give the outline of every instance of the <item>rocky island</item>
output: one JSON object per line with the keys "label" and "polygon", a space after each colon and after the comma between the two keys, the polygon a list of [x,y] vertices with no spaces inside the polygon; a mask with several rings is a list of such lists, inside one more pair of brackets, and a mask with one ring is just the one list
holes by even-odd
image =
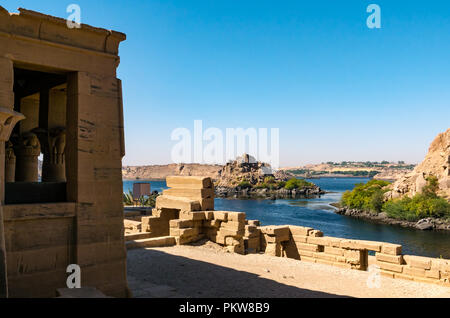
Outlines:
{"label": "rocky island", "polygon": [[268,198],[272,199],[283,198],[291,198],[315,196],[326,193],[316,185],[301,179],[292,178],[292,175],[282,170],[274,171],[269,164],[256,161],[254,157],[245,154],[235,160],[227,163],[218,173],[218,178],[215,183],[215,188],[216,196],[221,197],[250,198]]}

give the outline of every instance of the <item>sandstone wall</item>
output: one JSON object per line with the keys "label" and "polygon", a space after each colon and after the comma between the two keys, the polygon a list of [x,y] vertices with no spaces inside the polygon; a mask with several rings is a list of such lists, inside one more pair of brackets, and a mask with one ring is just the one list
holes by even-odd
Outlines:
{"label": "sandstone wall", "polygon": [[[0,6],[0,107],[12,109],[14,105],[14,67],[67,75],[67,143],[66,150],[67,194],[68,202],[59,204],[35,204],[12,206],[3,206],[5,229],[6,250],[7,269],[9,284],[9,294],[13,297],[51,297],[56,295],[56,289],[66,287],[67,274],[64,268],[73,263],[81,265],[82,286],[96,287],[107,295],[125,297],[128,292],[126,277],[126,254],[124,242],[121,161],[124,154],[122,91],[120,80],[116,78],[116,69],[119,63],[118,44],[126,38],[124,34],[83,25],[81,29],[68,29],[65,20],[22,9],[19,14],[10,14]],[[0,175],[2,205],[4,201],[3,171]]]}

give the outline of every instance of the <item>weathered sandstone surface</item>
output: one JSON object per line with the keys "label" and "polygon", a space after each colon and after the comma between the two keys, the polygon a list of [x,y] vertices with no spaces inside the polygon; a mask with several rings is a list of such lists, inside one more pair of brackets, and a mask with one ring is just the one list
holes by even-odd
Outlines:
{"label": "weathered sandstone surface", "polygon": [[[275,183],[288,180],[293,176],[282,170],[273,170],[269,164],[256,161],[251,155],[246,154],[227,164],[219,171],[219,177],[215,184],[215,191],[217,196],[224,197],[246,197],[279,198],[316,195],[323,193],[321,189],[315,185],[299,189],[288,190],[284,188],[277,189],[273,189],[257,187],[258,184],[264,183],[267,177],[272,177]],[[246,182],[246,185],[241,184]]]}
{"label": "weathered sandstone surface", "polygon": [[416,194],[421,192],[422,188],[426,185],[426,178],[432,175],[438,178],[439,184],[439,195],[450,199],[450,128],[445,132],[439,134],[430,145],[428,153],[422,163],[419,164],[414,170],[398,180],[391,185],[391,191],[387,193],[387,198],[396,198],[404,196],[408,196],[412,197]]}

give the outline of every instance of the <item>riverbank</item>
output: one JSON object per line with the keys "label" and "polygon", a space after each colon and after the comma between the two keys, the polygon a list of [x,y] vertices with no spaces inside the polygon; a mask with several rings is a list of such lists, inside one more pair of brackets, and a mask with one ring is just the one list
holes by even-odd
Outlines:
{"label": "riverbank", "polygon": [[[390,218],[386,213],[376,213],[343,207],[340,207],[335,210],[335,214],[338,214],[355,218],[360,219],[373,221],[379,223],[390,225],[395,225],[407,228],[411,228],[419,230],[429,230],[446,231],[450,231],[450,220],[446,219],[432,218],[425,218],[415,222]],[[339,204],[333,204],[331,205],[337,207]]]}
{"label": "riverbank", "polygon": [[223,198],[239,198],[252,199],[250,198],[259,199],[286,199],[309,198],[314,198],[326,193],[321,188],[314,185],[310,187],[305,187],[297,189],[290,189],[282,188],[278,189],[260,188],[250,188],[230,187],[226,187],[220,186],[215,188],[216,197]]}
{"label": "riverbank", "polygon": [[367,282],[371,282],[372,272],[343,269],[336,267],[261,254],[243,255],[228,253],[210,242],[201,246],[179,246],[160,248],[129,250],[127,256],[127,270],[129,286],[135,297],[186,297],[251,298],[302,297],[326,298],[333,297],[404,298],[450,297],[450,289],[446,287],[380,276],[376,288],[370,288]]}

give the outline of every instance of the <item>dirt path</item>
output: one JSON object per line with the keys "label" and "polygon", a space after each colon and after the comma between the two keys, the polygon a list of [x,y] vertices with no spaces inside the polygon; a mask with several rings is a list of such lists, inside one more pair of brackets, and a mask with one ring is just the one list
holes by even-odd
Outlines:
{"label": "dirt path", "polygon": [[303,262],[296,260],[257,254],[249,255],[228,254],[213,244],[208,244],[201,246],[178,246],[174,247],[132,250],[128,252],[128,273],[129,285],[135,297],[233,297],[237,298],[254,297],[339,297],[343,296],[358,297],[450,297],[450,288],[431,284],[426,284],[383,277],[370,281],[371,273],[344,269],[325,265]]}

